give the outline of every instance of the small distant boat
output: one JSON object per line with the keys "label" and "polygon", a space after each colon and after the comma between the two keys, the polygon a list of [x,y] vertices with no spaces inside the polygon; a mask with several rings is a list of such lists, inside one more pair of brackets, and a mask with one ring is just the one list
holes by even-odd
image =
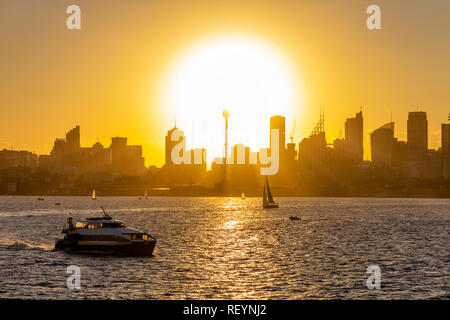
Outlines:
{"label": "small distant boat", "polygon": [[301,218],[296,216],[290,216],[289,219],[292,220],[301,220]]}
{"label": "small distant boat", "polygon": [[40,201],[46,200],[42,197],[40,197],[38,198],[36,199]]}
{"label": "small distant boat", "polygon": [[95,188],[92,193],[92,200],[96,200],[96,195]]}
{"label": "small distant boat", "polygon": [[244,192],[242,192],[241,199],[246,199]]}
{"label": "small distant boat", "polygon": [[[266,177],[263,195],[263,207],[266,208],[279,208],[278,203],[274,202],[272,195],[270,191],[268,180],[266,175]],[[266,191],[266,184],[267,186],[267,194]]]}
{"label": "small distant boat", "polygon": [[56,202],[55,205],[57,205],[57,206],[62,204],[60,202]]}
{"label": "small distant boat", "polygon": [[144,197],[146,199],[148,199],[148,190],[145,190]]}

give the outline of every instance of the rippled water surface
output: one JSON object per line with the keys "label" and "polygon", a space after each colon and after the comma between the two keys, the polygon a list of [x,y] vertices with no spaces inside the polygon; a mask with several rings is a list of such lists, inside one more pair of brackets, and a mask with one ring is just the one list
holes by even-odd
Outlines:
{"label": "rippled water surface", "polygon": [[[450,200],[444,199],[289,198],[279,198],[280,209],[262,210],[260,198],[151,198],[147,200],[128,197],[106,197],[93,201],[88,197],[46,197],[44,201],[37,201],[35,197],[0,197],[0,298],[65,299],[314,299],[368,298],[373,299],[395,299],[450,298]],[[154,256],[142,258],[83,255],[53,251],[54,241],[61,236],[61,228],[70,212],[74,218],[81,219],[101,213],[99,206],[104,206],[112,216],[133,227],[147,231],[158,239]],[[81,290],[68,290],[66,285],[68,265],[78,265],[81,269]],[[381,290],[368,290],[366,285],[368,265],[378,265],[381,269]],[[288,220],[292,214],[301,217],[300,221]]]}

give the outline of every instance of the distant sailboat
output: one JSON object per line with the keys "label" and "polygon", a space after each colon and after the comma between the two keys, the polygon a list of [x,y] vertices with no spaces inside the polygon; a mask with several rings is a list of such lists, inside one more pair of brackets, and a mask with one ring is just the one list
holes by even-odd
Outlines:
{"label": "distant sailboat", "polygon": [[244,199],[246,198],[244,192],[242,192],[241,198]]}
{"label": "distant sailboat", "polygon": [[149,191],[145,190],[145,194],[144,195],[145,199],[148,199],[148,192]]}
{"label": "distant sailboat", "polygon": [[[274,202],[272,195],[270,191],[268,180],[266,175],[265,185],[264,183],[263,202],[263,207],[266,208],[279,208],[278,203]],[[266,192],[266,184],[267,186],[267,195]]]}
{"label": "distant sailboat", "polygon": [[96,200],[96,195],[95,188],[92,193],[92,200]]}

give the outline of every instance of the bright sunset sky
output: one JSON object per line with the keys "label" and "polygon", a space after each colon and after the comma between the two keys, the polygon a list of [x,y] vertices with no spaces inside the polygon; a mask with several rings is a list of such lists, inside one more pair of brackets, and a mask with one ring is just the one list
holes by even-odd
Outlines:
{"label": "bright sunset sky", "polygon": [[[147,165],[162,165],[164,160],[164,135],[173,125],[176,116],[178,128],[185,131],[188,147],[207,147],[209,161],[220,154],[223,143],[223,120],[220,109],[230,109],[230,145],[241,142],[255,147],[266,147],[269,140],[269,114],[286,114],[286,140],[296,117],[295,142],[310,134],[318,119],[320,106],[325,110],[327,140],[331,144],[344,126],[345,120],[363,108],[366,158],[369,152],[369,133],[394,118],[397,138],[406,139],[407,112],[419,109],[427,112],[429,121],[429,147],[440,147],[440,124],[446,122],[450,109],[450,1],[401,0],[381,1],[372,0],[256,1],[134,0],[76,0],[66,1],[44,0],[0,0],[0,148],[24,149],[48,155],[56,137],[64,137],[64,133],[76,125],[81,125],[81,146],[90,146],[98,140],[107,148],[113,136],[127,136],[130,144],[142,144]],[[367,30],[365,9],[371,4],[380,4],[382,30]],[[66,6],[77,3],[81,8],[81,30],[67,30],[66,25]]]}

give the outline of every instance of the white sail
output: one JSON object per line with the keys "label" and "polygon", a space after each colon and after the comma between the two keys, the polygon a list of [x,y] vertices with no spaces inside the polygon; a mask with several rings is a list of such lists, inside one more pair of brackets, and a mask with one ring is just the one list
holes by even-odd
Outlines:
{"label": "white sail", "polygon": [[144,195],[145,199],[148,199],[148,192],[149,191],[145,190],[145,194]]}
{"label": "white sail", "polygon": [[92,193],[92,200],[96,200],[96,195],[95,188]]}
{"label": "white sail", "polygon": [[[266,179],[264,184],[263,203],[263,207],[266,208],[278,208],[278,204],[275,202],[274,201],[270,190],[268,180],[266,175]],[[267,188],[267,192],[266,193],[266,188]],[[266,186],[267,184],[267,187]]]}
{"label": "white sail", "polygon": [[245,199],[245,195],[243,191],[241,197],[243,199]]}

